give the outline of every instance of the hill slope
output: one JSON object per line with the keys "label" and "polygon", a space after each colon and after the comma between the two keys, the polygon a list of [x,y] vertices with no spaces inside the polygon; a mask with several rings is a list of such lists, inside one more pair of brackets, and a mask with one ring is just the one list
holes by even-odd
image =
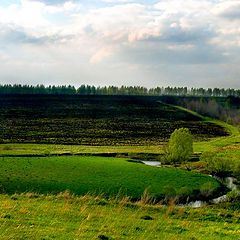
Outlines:
{"label": "hill slope", "polygon": [[228,135],[224,128],[211,123],[204,122],[197,116],[182,110],[162,104],[158,101],[159,97],[127,96],[84,96],[54,95],[20,95],[0,96],[0,97],[0,123],[2,127],[0,134],[0,138],[3,143],[41,143],[64,144],[75,144],[99,146],[103,145],[107,146],[120,145],[158,145],[160,141],[165,141],[176,128],[189,127],[196,140],[203,140],[214,137]]}

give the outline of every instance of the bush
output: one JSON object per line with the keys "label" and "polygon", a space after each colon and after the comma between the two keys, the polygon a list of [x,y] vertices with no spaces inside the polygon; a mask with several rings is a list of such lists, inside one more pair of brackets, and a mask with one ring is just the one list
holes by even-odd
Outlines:
{"label": "bush", "polygon": [[181,129],[176,129],[171,135],[165,153],[165,157],[166,161],[164,162],[175,163],[180,163],[188,161],[191,156],[192,156],[193,152],[193,142],[191,133],[190,133],[189,129],[185,128],[179,128]]}
{"label": "bush", "polygon": [[229,176],[233,171],[234,167],[232,161],[223,157],[217,156],[217,153],[213,152],[207,152],[203,154],[202,153],[201,160],[202,161],[206,162],[207,165],[206,168],[211,174],[216,176],[223,177]]}

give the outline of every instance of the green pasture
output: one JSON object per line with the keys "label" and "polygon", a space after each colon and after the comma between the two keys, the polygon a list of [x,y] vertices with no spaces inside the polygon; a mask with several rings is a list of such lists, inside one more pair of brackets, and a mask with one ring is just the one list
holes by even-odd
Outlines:
{"label": "green pasture", "polygon": [[220,159],[235,163],[235,164],[240,166],[240,147],[237,143],[236,145],[231,145],[226,147],[220,148],[218,152],[215,152],[215,156]]}
{"label": "green pasture", "polygon": [[217,137],[207,141],[203,141],[197,142],[194,143],[194,151],[196,152],[215,151],[223,147],[225,147],[238,144],[240,143],[240,134],[239,127],[233,126],[224,122],[217,120],[211,119],[207,119],[204,121],[210,122],[217,125],[224,127],[229,134],[229,136]]}
{"label": "green pasture", "polygon": [[146,146],[99,146],[77,145],[70,145],[48,144],[25,144],[18,143],[0,144],[0,156],[15,155],[46,155],[44,156],[52,155],[71,154],[69,155],[80,154],[87,154],[116,153],[120,154],[121,153],[127,153],[131,154],[138,153],[163,153],[163,143],[160,141],[158,146],[150,146],[152,145]]}
{"label": "green pasture", "polygon": [[[210,119],[183,108],[145,101],[138,98],[135,103],[128,107],[126,99],[117,97],[113,106],[110,98],[105,98],[104,102],[84,100],[84,104],[75,102],[76,98],[67,100],[69,108],[65,109],[65,101],[49,104],[48,99],[38,109],[38,100],[34,104],[26,100],[27,106],[23,112],[20,106],[13,104],[13,111],[9,111],[7,104],[2,104],[2,109],[0,121],[5,128],[1,133],[5,138],[4,144],[0,144],[0,209],[0,239],[138,239],[142,240],[149,239],[181,239],[197,240],[202,239],[217,240],[223,239],[230,240],[239,238],[240,230],[240,222],[239,203],[203,207],[199,209],[190,209],[186,207],[176,207],[174,203],[166,207],[156,204],[150,206],[146,204],[150,197],[160,200],[167,196],[190,196],[194,198],[201,198],[206,191],[213,192],[218,192],[220,185],[216,180],[208,176],[191,171],[186,171],[171,167],[153,167],[138,163],[128,161],[132,156],[136,158],[137,154],[163,154],[167,137],[175,127],[190,126],[194,134],[194,152],[200,153],[214,151],[218,157],[237,162],[240,158],[240,136],[238,128],[217,120]],[[120,140],[118,138],[118,127],[127,128]],[[97,154],[117,154],[119,158],[113,157],[93,156]],[[95,134],[101,127],[106,129],[103,142],[101,132]],[[101,146],[93,146],[92,141],[95,137]],[[14,118],[16,112],[20,114],[20,120],[15,122]],[[42,115],[39,119],[35,119],[40,108]],[[88,112],[87,119],[79,120]],[[73,143],[87,143],[80,145],[70,145]],[[64,138],[72,133],[71,139]],[[42,123],[48,123],[52,123],[43,127]],[[54,141],[60,136],[62,141]],[[39,132],[42,139],[38,142]],[[230,136],[224,136],[227,131]],[[126,138],[130,132],[131,138]],[[25,119],[29,119],[27,125]],[[77,129],[76,135],[73,129]],[[119,114],[123,114],[123,119]],[[87,156],[77,156],[81,154]]]}
{"label": "green pasture", "polygon": [[103,239],[131,239],[144,240],[148,239],[171,240],[198,240],[202,239],[213,240],[238,240],[240,231],[239,223],[240,215],[237,206],[229,205],[205,207],[198,209],[181,208],[173,206],[165,207],[157,205],[153,206],[145,205],[140,202],[133,204],[124,199],[113,199],[107,200],[101,197],[92,197],[87,195],[80,197],[70,195],[67,192],[56,195],[40,195],[31,193],[23,194],[6,195],[0,194],[0,239],[4,240],[21,239],[58,239],[62,240]]}
{"label": "green pasture", "polygon": [[180,195],[183,193],[192,196],[196,194],[199,195],[199,189],[205,184],[211,185],[211,191],[216,192],[220,186],[218,182],[209,176],[185,171],[172,168],[158,168],[144,165],[140,163],[128,162],[127,159],[98,157],[73,156],[61,157],[1,157],[0,172],[1,191],[8,193],[23,192],[56,193],[67,190],[78,195],[83,195],[89,193],[94,194],[102,194],[106,196],[115,196],[117,195],[128,196],[132,199],[140,199],[146,189],[150,196],[157,199],[161,199],[170,192],[174,191]]}

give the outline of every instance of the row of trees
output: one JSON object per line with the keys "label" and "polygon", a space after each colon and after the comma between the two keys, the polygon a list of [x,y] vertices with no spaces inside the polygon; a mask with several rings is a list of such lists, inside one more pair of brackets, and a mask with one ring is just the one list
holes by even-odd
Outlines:
{"label": "row of trees", "polygon": [[184,107],[199,113],[203,115],[205,115],[222,120],[231,124],[238,125],[240,124],[240,102],[239,98],[231,97],[227,97],[224,102],[217,101],[216,99],[212,98],[202,98],[188,99],[186,98],[181,100],[176,103]]}
{"label": "row of trees", "polygon": [[205,96],[210,97],[212,96],[216,97],[227,96],[233,96],[240,97],[240,89],[208,88],[209,89],[199,88],[175,87],[158,87],[149,89],[144,87],[136,86],[123,86],[119,87],[115,86],[110,86],[98,87],[87,85],[81,85],[78,89],[70,85],[56,86],[52,85],[48,86],[40,85],[32,86],[34,85],[24,85],[16,84],[12,85],[6,84],[8,85],[0,85],[0,94],[67,94],[72,95],[76,94],[83,95],[143,95],[158,96],[162,95],[181,96]]}

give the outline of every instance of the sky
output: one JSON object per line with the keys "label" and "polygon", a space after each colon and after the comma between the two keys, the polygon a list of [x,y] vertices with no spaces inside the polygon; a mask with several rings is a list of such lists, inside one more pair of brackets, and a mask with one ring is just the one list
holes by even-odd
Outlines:
{"label": "sky", "polygon": [[0,84],[16,84],[73,85],[77,87],[83,84],[99,86],[110,85],[120,86],[125,85],[129,86],[133,85],[149,87],[166,86],[209,87],[240,88],[240,0],[151,0],[147,1],[139,0],[45,0],[0,0]]}

